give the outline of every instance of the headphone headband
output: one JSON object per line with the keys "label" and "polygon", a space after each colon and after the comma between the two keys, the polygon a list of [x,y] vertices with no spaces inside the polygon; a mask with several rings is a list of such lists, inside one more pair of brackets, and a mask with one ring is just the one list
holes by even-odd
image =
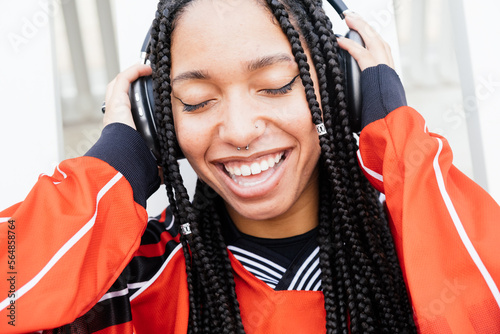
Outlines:
{"label": "headphone headband", "polygon": [[344,12],[348,11],[349,10],[348,8],[342,0],[328,0],[325,2],[323,2],[323,6],[327,5],[325,4],[329,4],[332,6],[342,19],[344,19]]}

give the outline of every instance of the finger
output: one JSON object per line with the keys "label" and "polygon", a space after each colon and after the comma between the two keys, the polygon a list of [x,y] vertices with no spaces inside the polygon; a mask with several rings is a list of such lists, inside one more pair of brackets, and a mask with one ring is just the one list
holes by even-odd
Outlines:
{"label": "finger", "polygon": [[372,54],[364,47],[356,42],[344,37],[337,38],[338,43],[341,48],[346,50],[356,61],[360,67],[361,71],[369,67],[375,66],[378,64]]}
{"label": "finger", "polygon": [[119,81],[120,83],[118,90],[123,91],[128,90],[130,83],[142,76],[150,75],[152,71],[151,67],[149,65],[141,64],[137,64],[130,67],[117,75],[107,86],[106,91],[105,100],[108,101],[113,94],[116,82]]}
{"label": "finger", "polygon": [[149,75],[153,72],[150,66],[145,64],[137,64],[128,68],[122,72],[118,74],[114,80],[115,82],[113,86],[113,93],[118,92],[126,92],[128,95],[128,90],[131,83],[139,78],[139,77]]}
{"label": "finger", "polygon": [[353,12],[351,12],[346,14],[346,22],[351,29],[358,31],[362,38],[365,44],[366,49],[368,49],[380,63],[388,64],[392,62],[392,56],[388,45],[378,32],[377,32],[359,15]]}
{"label": "finger", "polygon": [[137,64],[130,67],[117,75],[108,85],[106,91],[106,112],[103,120],[104,126],[116,122],[120,122],[135,128],[131,112],[129,93],[128,95],[130,84],[141,76],[148,75],[152,72],[150,65]]}
{"label": "finger", "polygon": [[382,47],[383,40],[376,30],[364,20],[362,16],[356,13],[352,12],[348,12],[345,16],[346,23],[350,29],[355,30],[360,34],[364,41],[367,48],[374,47]]}
{"label": "finger", "polygon": [[379,64],[385,64],[393,68],[394,68],[394,63],[390,47],[388,43],[358,14],[351,12],[346,14],[346,22],[351,29],[358,31],[362,38],[365,44],[365,48],[369,51],[375,63],[371,63],[372,67]]}

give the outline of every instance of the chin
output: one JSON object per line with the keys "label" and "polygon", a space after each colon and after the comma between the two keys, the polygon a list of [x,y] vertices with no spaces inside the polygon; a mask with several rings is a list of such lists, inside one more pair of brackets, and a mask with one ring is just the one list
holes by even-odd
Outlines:
{"label": "chin", "polygon": [[243,203],[245,204],[238,203],[236,206],[226,202],[226,208],[227,206],[229,211],[231,207],[238,215],[239,215],[247,219],[259,221],[264,220],[269,220],[277,217],[287,212],[287,208],[283,208],[283,202],[281,202],[279,206],[274,203],[272,204],[263,203],[255,204],[251,204]]}

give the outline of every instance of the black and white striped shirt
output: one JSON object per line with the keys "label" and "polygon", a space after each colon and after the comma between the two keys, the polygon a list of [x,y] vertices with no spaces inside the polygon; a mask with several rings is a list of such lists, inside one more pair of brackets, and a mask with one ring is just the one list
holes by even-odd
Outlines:
{"label": "black and white striped shirt", "polygon": [[321,284],[319,258],[319,247],[316,240],[317,228],[301,235],[282,239],[265,239],[246,235],[238,231],[228,216],[226,216],[224,227],[226,231],[225,236],[229,249],[246,270],[275,290],[298,290],[321,291]]}

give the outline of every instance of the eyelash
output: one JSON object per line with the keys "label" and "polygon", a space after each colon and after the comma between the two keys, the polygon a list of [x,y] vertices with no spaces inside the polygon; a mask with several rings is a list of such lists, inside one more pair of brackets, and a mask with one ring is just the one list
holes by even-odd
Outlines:
{"label": "eyelash", "polygon": [[201,103],[194,105],[190,105],[185,103],[181,100],[179,99],[183,105],[184,106],[183,109],[184,112],[192,112],[207,105],[209,101],[205,101]]}
{"label": "eyelash", "polygon": [[[273,95],[283,95],[292,90],[292,86],[295,81],[299,75],[296,75],[289,83],[282,87],[278,89],[263,89],[262,91],[268,94]],[[201,103],[194,105],[190,105],[185,103],[181,100],[179,98],[179,100],[183,105],[183,111],[186,112],[192,112],[197,110],[207,105],[210,101],[205,101]]]}
{"label": "eyelash", "polygon": [[292,90],[292,86],[295,81],[299,75],[296,75],[289,83],[282,87],[278,89],[263,89],[262,91],[268,94],[273,95],[283,95]]}

